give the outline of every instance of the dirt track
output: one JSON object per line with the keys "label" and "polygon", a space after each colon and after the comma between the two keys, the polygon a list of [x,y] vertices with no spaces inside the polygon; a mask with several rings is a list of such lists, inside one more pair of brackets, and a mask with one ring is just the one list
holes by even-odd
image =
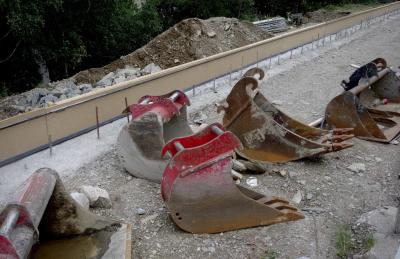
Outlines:
{"label": "dirt track", "polygon": [[[280,255],[276,258],[297,258],[303,256],[314,258],[335,258],[335,233],[341,225],[352,225],[362,213],[383,206],[397,206],[396,198],[399,194],[399,181],[398,176],[400,169],[399,145],[385,145],[353,139],[354,147],[343,152],[327,155],[317,160],[306,160],[274,166],[278,169],[296,173],[296,177],[282,177],[277,174],[256,175],[259,183],[255,190],[291,199],[299,189],[304,196],[299,208],[310,208],[314,213],[305,210],[306,219],[300,221],[210,235],[194,235],[185,233],[176,227],[169,218],[161,198],[159,185],[143,180],[130,177],[121,167],[114,147],[108,152],[80,168],[74,177],[67,179],[66,185],[71,191],[83,184],[98,185],[109,191],[114,203],[112,210],[97,210],[96,212],[129,221],[133,224],[133,253],[135,258],[268,258],[267,255],[276,252]],[[345,44],[328,50],[326,48],[285,62],[267,73],[268,77],[262,85],[262,93],[269,99],[278,103],[280,108],[296,118],[309,122],[322,115],[327,102],[340,91],[339,82],[352,72],[348,65],[354,63],[364,63],[378,57],[385,57],[389,64],[400,65],[400,18],[393,18],[388,22],[376,25],[349,38],[344,40]],[[202,116],[206,123],[214,122],[215,118],[219,118],[209,100],[218,99],[226,94],[227,90],[223,86],[213,98],[208,98],[210,94],[199,95],[192,99],[194,104],[191,110],[191,119]],[[364,163],[367,169],[365,172],[356,174],[345,168],[355,162]],[[138,208],[142,208],[147,212],[140,216],[136,213]]]}

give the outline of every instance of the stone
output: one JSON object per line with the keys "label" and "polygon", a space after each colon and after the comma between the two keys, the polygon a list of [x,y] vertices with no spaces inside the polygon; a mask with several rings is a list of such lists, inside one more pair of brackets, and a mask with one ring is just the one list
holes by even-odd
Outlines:
{"label": "stone", "polygon": [[383,159],[379,157],[375,157],[375,161],[379,163],[379,162],[383,162]]}
{"label": "stone", "polygon": [[175,65],[176,64],[180,63],[180,60],[176,58],[174,60]]}
{"label": "stone", "polygon": [[278,173],[280,176],[285,177],[286,177],[287,173],[287,171],[285,170],[279,170]]}
{"label": "stone", "polygon": [[224,30],[227,31],[231,28],[231,25],[229,23],[225,23]]}
{"label": "stone", "polygon": [[111,72],[106,75],[100,80],[95,84],[95,87],[104,87],[102,88],[109,86],[111,86],[113,82],[113,79],[115,75],[114,72]]}
{"label": "stone", "polygon": [[349,166],[346,168],[352,172],[356,173],[360,173],[365,172],[366,169],[365,164],[361,163],[354,163]]}
{"label": "stone", "polygon": [[140,71],[143,74],[150,74],[158,72],[162,70],[159,66],[153,63],[151,63],[147,65]]}
{"label": "stone", "polygon": [[78,86],[78,89],[83,93],[87,93],[93,90],[93,88],[91,84],[82,84]]}
{"label": "stone", "polygon": [[365,223],[373,227],[377,231],[373,234],[375,239],[374,246],[367,253],[364,258],[372,258],[376,259],[385,258],[393,258],[397,259],[398,252],[400,243],[396,235],[393,235],[395,226],[397,212],[398,208],[393,207],[385,207],[376,209],[363,214],[361,216],[357,221],[356,224],[360,224]]}
{"label": "stone", "polygon": [[255,161],[251,161],[239,159],[238,161],[239,161],[245,166],[248,171],[251,171],[255,173],[265,173],[266,169],[266,167],[261,163]]}
{"label": "stone", "polygon": [[306,256],[302,256],[297,258],[295,259],[312,259],[310,257]]}
{"label": "stone", "polygon": [[280,100],[274,100],[273,99],[272,104],[277,105],[279,106],[283,104],[284,103]]}
{"label": "stone", "polygon": [[24,95],[26,99],[26,104],[33,107],[37,107],[38,104],[41,98],[47,95],[50,92],[46,89],[42,88],[37,88],[33,89],[24,94]]}
{"label": "stone", "polygon": [[153,219],[157,218],[158,214],[157,213],[149,216],[146,216],[148,217],[142,219],[141,222],[142,224],[146,224],[150,221],[155,220]]}
{"label": "stone", "polygon": [[258,186],[258,182],[257,178],[253,177],[248,177],[250,178],[246,179],[246,184],[252,187],[254,187]]}
{"label": "stone", "polygon": [[137,214],[140,215],[144,215],[146,213],[144,209],[140,208],[137,209]]}
{"label": "stone", "polygon": [[49,95],[46,95],[40,98],[39,103],[38,101],[38,106],[41,107],[47,107],[53,104],[59,99],[55,96],[51,94],[47,94]]}
{"label": "stone", "polygon": [[306,200],[311,200],[313,198],[313,194],[311,193],[307,193],[306,198],[308,199]]}
{"label": "stone", "polygon": [[128,80],[124,77],[126,76],[120,75],[114,78],[112,83],[113,85],[127,81]]}
{"label": "stone", "polygon": [[289,178],[294,179],[296,179],[298,174],[296,172],[290,171],[289,170],[288,176],[289,174]]}
{"label": "stone", "polygon": [[70,195],[75,202],[79,204],[79,205],[87,210],[89,210],[89,200],[86,196],[85,194],[77,192],[72,192]]}
{"label": "stone", "polygon": [[302,194],[300,190],[298,190],[296,194],[293,196],[292,201],[294,204],[299,205],[302,199]]}
{"label": "stone", "polygon": [[392,140],[390,143],[390,144],[397,145],[400,143],[400,141],[396,140]]}
{"label": "stone", "polygon": [[213,38],[216,36],[216,32],[214,31],[208,31],[207,34],[208,37]]}
{"label": "stone", "polygon": [[247,169],[244,164],[239,161],[235,160],[233,160],[233,169],[239,172],[245,172]]}
{"label": "stone", "polygon": [[300,180],[298,181],[301,185],[305,185],[306,183],[306,181],[304,180]]}
{"label": "stone", "polygon": [[111,200],[109,195],[107,191],[101,188],[85,185],[80,188],[80,189],[82,193],[86,195],[89,200],[89,202],[90,206],[96,208],[96,207],[103,208],[111,208],[112,206]]}

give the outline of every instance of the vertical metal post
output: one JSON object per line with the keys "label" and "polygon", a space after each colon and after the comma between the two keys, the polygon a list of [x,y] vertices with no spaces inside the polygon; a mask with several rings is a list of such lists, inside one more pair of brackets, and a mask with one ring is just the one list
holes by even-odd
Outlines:
{"label": "vertical metal post", "polygon": [[301,54],[303,54],[304,43],[301,47]]}
{"label": "vertical metal post", "polygon": [[127,115],[126,115],[128,123],[130,122],[129,114],[128,109],[128,104],[127,97],[125,97],[125,103],[126,111]]}
{"label": "vertical metal post", "polygon": [[397,210],[396,220],[395,225],[395,229],[394,233],[396,234],[400,234],[400,205]]}
{"label": "vertical metal post", "polygon": [[95,109],[96,113],[96,124],[97,132],[97,136],[98,140],[100,138],[99,125],[99,117],[98,113],[98,109],[97,105]]}
{"label": "vertical metal post", "polygon": [[291,49],[290,54],[290,59],[292,59],[292,55],[293,49]]}
{"label": "vertical metal post", "polygon": [[240,75],[242,77],[243,70],[244,64],[244,58],[242,54],[241,58],[241,62]]}
{"label": "vertical metal post", "polygon": [[51,157],[53,153],[52,146],[53,148],[52,141],[52,137],[50,133],[48,136],[48,142],[50,154]]}
{"label": "vertical metal post", "polygon": [[278,54],[278,65],[280,65],[280,54]]}
{"label": "vertical metal post", "polygon": [[271,64],[272,60],[271,62],[272,57],[270,57],[269,60],[269,65],[268,69],[271,69],[271,65],[273,64]]}
{"label": "vertical metal post", "polygon": [[232,65],[230,65],[229,81],[229,86],[232,86]]}
{"label": "vertical metal post", "polygon": [[257,49],[256,56],[256,66],[258,69],[259,65],[259,53]]}
{"label": "vertical metal post", "polygon": [[216,93],[217,93],[216,88],[216,80],[214,77],[213,84],[213,92]]}
{"label": "vertical metal post", "polygon": [[193,96],[195,96],[195,87],[197,86],[194,85],[192,86]]}

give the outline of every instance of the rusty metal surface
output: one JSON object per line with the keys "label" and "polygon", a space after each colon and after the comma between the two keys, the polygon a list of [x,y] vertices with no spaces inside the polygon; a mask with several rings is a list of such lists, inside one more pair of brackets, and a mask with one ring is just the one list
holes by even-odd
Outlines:
{"label": "rusty metal surface", "polygon": [[[226,102],[220,106],[218,110],[225,112],[223,120],[224,126],[235,134],[244,145],[244,149],[236,151],[242,156],[249,159],[270,162],[285,162],[322,154],[347,148],[353,145],[342,141],[353,137],[351,129],[341,129],[329,131],[314,128],[293,119],[278,109],[263,96],[258,90],[258,81],[252,77],[243,77],[234,87],[226,99]],[[256,74],[254,71],[248,74]]]}
{"label": "rusty metal surface", "polygon": [[[278,197],[269,197],[241,186],[235,184],[231,176],[232,164],[232,156],[235,148],[240,148],[240,141],[230,132],[225,132],[218,136],[212,133],[210,127],[217,125],[220,129],[224,129],[220,125],[215,124],[194,135],[183,138],[173,140],[164,147],[163,153],[170,152],[173,156],[165,170],[162,183],[162,195],[172,219],[181,229],[193,233],[215,233],[238,229],[272,224],[305,218],[302,214],[286,200]],[[176,150],[173,145],[177,140],[183,145],[184,149],[180,151]]]}
{"label": "rusty metal surface", "polygon": [[[380,70],[377,78],[360,80],[359,85],[355,89],[360,91],[348,91],[341,94],[331,100],[326,109],[325,118],[329,128],[342,127],[350,127],[354,128],[354,133],[357,137],[368,140],[387,143],[400,135],[400,82],[399,73],[387,67],[386,60],[379,58],[371,62],[373,63],[380,64]],[[368,85],[371,87],[364,87]]]}
{"label": "rusty metal surface", "polygon": [[171,139],[182,136],[191,134],[192,132],[187,121],[187,107],[190,103],[188,98],[182,91],[174,91],[168,94],[160,96],[144,96],[138,100],[137,104],[130,105],[126,111],[130,111],[132,115],[132,120],[126,125],[121,130],[118,137],[118,151],[122,159],[123,166],[129,173],[137,177],[147,179],[156,182],[161,182],[162,174],[168,160],[161,157],[161,150],[165,143]]}

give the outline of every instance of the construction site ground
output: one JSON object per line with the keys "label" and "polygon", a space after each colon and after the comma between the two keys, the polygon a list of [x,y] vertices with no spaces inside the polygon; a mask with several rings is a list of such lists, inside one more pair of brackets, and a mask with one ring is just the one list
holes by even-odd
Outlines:
{"label": "construction site ground", "polygon": [[[0,185],[0,201],[4,202],[7,197],[4,192],[11,192],[35,169],[45,166],[58,170],[68,189],[72,192],[82,185],[100,186],[110,193],[113,204],[112,209],[95,209],[96,213],[127,221],[133,225],[132,240],[132,251],[134,258],[298,258],[302,256],[313,258],[336,258],[335,233],[343,226],[353,226],[361,214],[380,207],[398,205],[400,161],[400,145],[382,144],[353,139],[354,147],[341,152],[329,154],[317,159],[311,159],[270,166],[280,173],[267,172],[261,175],[246,175],[241,184],[246,184],[247,177],[257,177],[258,185],[254,188],[259,192],[291,199],[299,190],[303,197],[299,207],[305,214],[304,220],[217,234],[195,235],[183,232],[170,220],[161,197],[159,184],[132,177],[123,170],[115,146],[119,130],[126,122],[126,118],[100,128],[100,141],[94,131],[54,147],[52,157],[46,150],[0,169],[1,180]],[[383,57],[392,65],[400,65],[400,17],[395,17],[319,48],[305,52],[290,59],[280,61],[280,65],[273,64],[261,86],[261,92],[281,109],[299,120],[310,122],[323,115],[326,104],[341,91],[340,81],[351,74],[352,69],[348,64],[363,64],[377,57]],[[189,93],[192,103],[189,112],[190,122],[199,121],[206,123],[219,122],[222,116],[216,113],[215,102],[223,100],[230,91],[229,78],[217,80],[217,94],[210,90],[211,83],[197,89],[194,97]],[[363,172],[355,173],[346,168],[353,163],[363,163],[367,169]],[[232,84],[241,74],[234,73]],[[137,214],[139,207],[146,212],[142,215]],[[268,67],[268,60],[259,64]]]}

